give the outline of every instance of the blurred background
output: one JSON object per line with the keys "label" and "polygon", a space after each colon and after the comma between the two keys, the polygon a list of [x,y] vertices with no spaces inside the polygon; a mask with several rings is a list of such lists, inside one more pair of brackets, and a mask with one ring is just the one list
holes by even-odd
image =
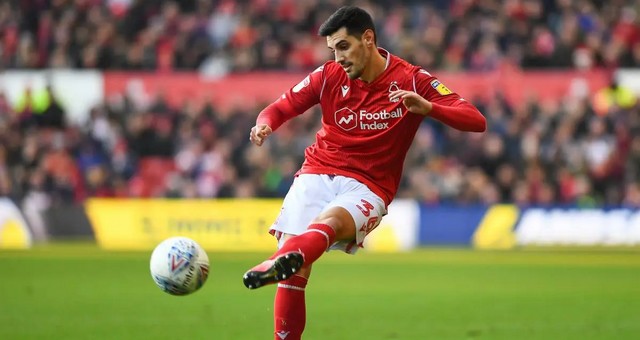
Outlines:
{"label": "blurred background", "polygon": [[379,45],[435,74],[449,87],[476,104],[488,119],[488,132],[481,134],[458,133],[429,118],[423,123],[407,159],[398,198],[410,200],[424,206],[490,206],[503,203],[526,207],[640,208],[640,120],[638,98],[640,91],[640,28],[637,1],[542,0],[368,1],[312,0],[178,1],[124,0],[10,0],[0,3],[0,193],[22,211],[36,242],[71,225],[60,210],[76,211],[93,198],[283,198],[302,160],[304,148],[313,142],[321,120],[317,107],[285,125],[263,149],[251,147],[247,135],[260,109],[331,57],[323,38],[316,36],[318,26],[338,7],[351,2],[370,11],[376,21]]}
{"label": "blurred background", "polygon": [[[380,46],[426,69],[479,108],[489,121],[486,133],[461,133],[425,118],[408,154],[398,195],[379,227],[368,236],[361,254],[351,256],[332,251],[319,261],[307,297],[309,303],[306,339],[640,339],[640,83],[640,2],[632,0],[304,0],[2,0],[0,4],[0,339],[267,339],[271,335],[273,290],[247,291],[239,281],[243,272],[273,252],[276,242],[266,231],[279,214],[281,203],[320,125],[321,112],[315,107],[282,126],[261,149],[249,144],[248,135],[260,110],[333,56],[316,29],[338,6],[358,4],[373,14]],[[158,290],[149,276],[149,255],[158,242],[175,235],[191,237],[208,250],[212,272],[206,285],[191,297],[173,298]]]}

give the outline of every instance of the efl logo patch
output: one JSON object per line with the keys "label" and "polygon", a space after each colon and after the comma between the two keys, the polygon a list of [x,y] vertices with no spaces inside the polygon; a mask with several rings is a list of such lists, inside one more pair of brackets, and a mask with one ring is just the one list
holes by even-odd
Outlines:
{"label": "efl logo patch", "polygon": [[444,95],[448,95],[452,93],[452,91],[450,90],[443,84],[438,80],[434,80],[430,83],[431,85],[439,94]]}

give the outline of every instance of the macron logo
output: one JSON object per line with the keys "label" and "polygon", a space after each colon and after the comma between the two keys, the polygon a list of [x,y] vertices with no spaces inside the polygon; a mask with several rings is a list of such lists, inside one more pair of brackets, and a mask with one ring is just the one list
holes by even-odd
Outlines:
{"label": "macron logo", "polygon": [[354,116],[350,116],[346,117],[342,117],[339,121],[339,124],[343,125],[347,125],[353,120]]}
{"label": "macron logo", "polygon": [[276,333],[280,339],[284,340],[289,334],[291,332],[287,331],[280,331]]}
{"label": "macron logo", "polygon": [[342,96],[345,97],[348,92],[350,88],[349,86],[345,85],[344,84],[341,88]]}

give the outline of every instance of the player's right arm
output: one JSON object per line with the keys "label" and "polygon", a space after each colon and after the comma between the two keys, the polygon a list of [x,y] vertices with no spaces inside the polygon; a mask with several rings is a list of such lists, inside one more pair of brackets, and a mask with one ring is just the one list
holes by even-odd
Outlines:
{"label": "player's right arm", "polygon": [[324,68],[325,67],[321,66],[306,77],[299,83],[287,91],[276,100],[261,111],[257,118],[255,126],[251,129],[250,136],[251,143],[261,146],[266,138],[274,131],[278,129],[282,124],[296,116],[305,112],[314,105],[319,104],[321,94],[325,79]]}

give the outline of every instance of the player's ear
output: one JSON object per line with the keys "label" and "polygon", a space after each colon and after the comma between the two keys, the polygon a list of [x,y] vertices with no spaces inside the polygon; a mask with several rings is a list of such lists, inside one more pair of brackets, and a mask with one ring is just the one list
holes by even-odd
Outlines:
{"label": "player's ear", "polygon": [[373,31],[371,29],[367,29],[363,34],[363,38],[365,46],[369,47],[373,46],[375,40]]}

